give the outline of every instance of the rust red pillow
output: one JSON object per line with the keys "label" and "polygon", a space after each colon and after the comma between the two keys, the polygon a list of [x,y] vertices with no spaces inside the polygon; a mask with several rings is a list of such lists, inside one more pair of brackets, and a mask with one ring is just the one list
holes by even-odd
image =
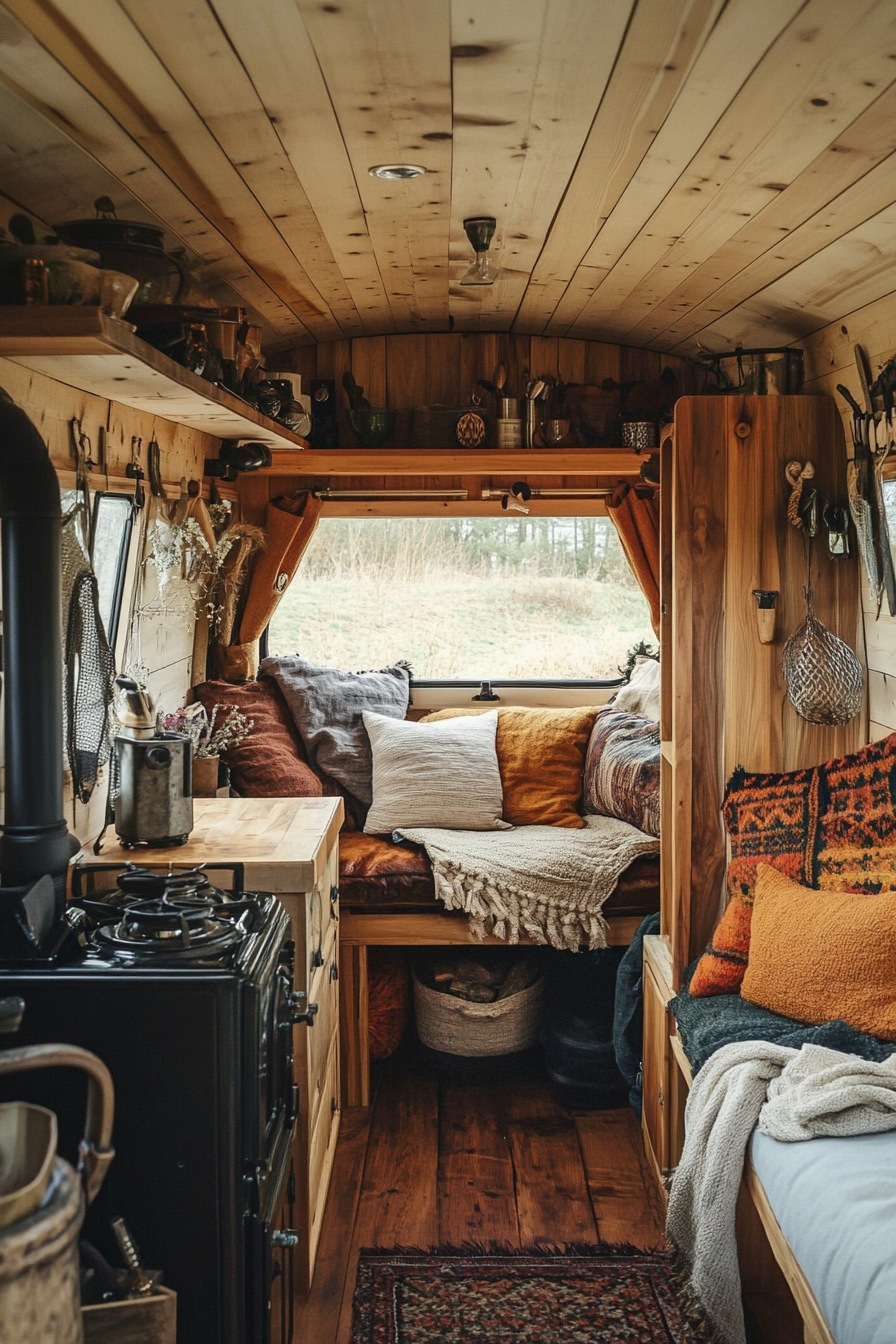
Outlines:
{"label": "rust red pillow", "polygon": [[230,770],[233,786],[240,795],[247,797],[319,797],[325,794],[324,784],[307,763],[304,747],[286,706],[272,682],[260,681],[237,684],[213,680],[196,686],[193,692],[210,714],[215,704],[236,705],[254,724],[252,732],[242,744],[229,750],[224,758]]}

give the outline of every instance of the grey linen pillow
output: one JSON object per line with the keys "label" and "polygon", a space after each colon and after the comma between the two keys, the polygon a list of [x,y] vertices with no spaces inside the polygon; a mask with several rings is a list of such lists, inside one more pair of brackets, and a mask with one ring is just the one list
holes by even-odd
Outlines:
{"label": "grey linen pillow", "polygon": [[478,715],[425,724],[406,721],[398,722],[368,711],[362,715],[372,748],[373,770],[373,800],[364,829],[369,834],[385,834],[404,827],[436,827],[471,830],[510,829],[502,819],[503,793],[496,749],[497,711],[491,711]]}
{"label": "grey linen pillow", "polygon": [[378,671],[355,673],[333,668],[321,667],[297,657],[278,657],[262,660],[258,675],[273,678],[289,708],[306,748],[310,764],[334,778],[362,802],[371,803],[372,796],[370,744],[362,719],[363,711],[369,711],[402,721],[408,709],[410,668],[403,663]]}

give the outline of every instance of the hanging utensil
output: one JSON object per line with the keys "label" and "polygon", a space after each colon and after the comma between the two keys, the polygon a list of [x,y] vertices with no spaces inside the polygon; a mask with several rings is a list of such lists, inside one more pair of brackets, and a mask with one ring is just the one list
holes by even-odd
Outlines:
{"label": "hanging utensil", "polygon": [[853,433],[852,444],[847,443],[847,486],[850,512],[856,529],[859,551],[866,570],[871,591],[876,599],[879,589],[878,569],[874,543],[873,513],[863,491],[866,450],[864,441],[865,425],[865,416],[852,394],[842,385],[837,385],[837,389],[853,409]]}
{"label": "hanging utensil", "polygon": [[865,405],[866,412],[870,415],[874,414],[875,408],[871,390],[871,385],[873,380],[869,358],[863,346],[856,344],[854,348],[854,353]]}
{"label": "hanging utensil", "polygon": [[886,594],[889,615],[896,616],[896,574],[894,568],[889,528],[883,489],[883,467],[894,445],[893,424],[893,410],[889,393],[886,397],[885,411],[879,423],[872,421],[875,435],[875,449],[872,474],[874,495],[874,529],[880,567],[880,585],[877,597],[879,614],[884,594]]}

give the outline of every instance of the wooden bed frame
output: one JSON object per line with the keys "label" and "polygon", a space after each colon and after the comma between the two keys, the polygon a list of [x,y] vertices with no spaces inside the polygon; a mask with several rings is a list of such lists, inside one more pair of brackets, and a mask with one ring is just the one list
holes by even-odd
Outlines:
{"label": "wooden bed frame", "polygon": [[[466,915],[431,913],[387,914],[374,911],[364,913],[346,911],[340,915],[340,1017],[342,1094],[344,1107],[368,1106],[370,1098],[370,1078],[368,1044],[368,1012],[367,949],[371,946],[421,946],[482,945],[471,935]],[[608,945],[625,946],[629,944],[643,916],[616,916],[608,915]],[[507,946],[506,940],[489,936],[483,940],[485,944]],[[522,936],[519,945],[534,945],[528,937]]]}
{"label": "wooden bed frame", "polygon": [[[738,1254],[744,1298],[760,1329],[762,1340],[770,1344],[836,1344],[813,1292],[780,1227],[748,1153],[746,1158],[736,1212]],[[671,1080],[670,1095],[678,1100],[677,1108],[681,1113],[692,1081],[692,1068],[676,1031],[670,1038],[672,1068],[677,1078]],[[680,1132],[680,1143],[684,1136],[683,1116],[671,1117],[673,1133]]]}

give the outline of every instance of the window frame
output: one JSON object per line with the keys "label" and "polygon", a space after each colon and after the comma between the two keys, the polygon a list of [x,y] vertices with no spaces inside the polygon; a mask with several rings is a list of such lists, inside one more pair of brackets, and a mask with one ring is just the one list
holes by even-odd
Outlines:
{"label": "window frame", "polygon": [[96,536],[101,506],[104,499],[119,500],[126,502],[129,509],[128,516],[122,521],[111,601],[109,627],[106,631],[108,645],[114,652],[118,641],[130,555],[137,513],[133,495],[126,492],[98,490],[94,492],[91,507],[89,549],[91,565],[94,565]]}

